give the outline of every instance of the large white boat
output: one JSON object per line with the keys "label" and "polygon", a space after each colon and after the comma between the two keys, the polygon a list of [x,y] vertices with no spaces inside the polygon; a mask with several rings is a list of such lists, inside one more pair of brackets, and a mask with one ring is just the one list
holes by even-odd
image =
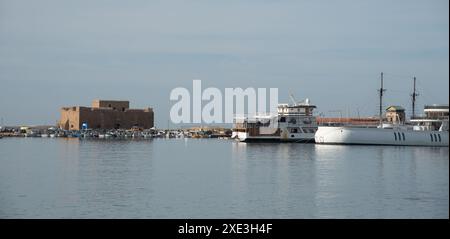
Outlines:
{"label": "large white boat", "polygon": [[[416,146],[443,146],[448,147],[448,130],[429,130],[417,129],[416,126],[407,126],[375,128],[349,127],[351,126],[344,127],[320,126],[315,136],[315,142],[318,144],[355,144],[378,145],[393,145]],[[425,120],[421,122],[430,122],[432,121]]]}
{"label": "large white boat", "polygon": [[[407,122],[405,118],[404,109],[398,106],[392,106],[387,108],[386,117],[386,122],[382,122],[383,117],[380,109],[380,125],[375,127],[351,126],[319,126],[315,136],[315,142],[318,144],[353,144],[376,145],[394,145],[417,146],[444,146],[448,147],[449,143],[448,139],[449,135],[448,123],[449,123],[449,105],[426,105],[424,110],[425,116],[420,117],[416,117],[413,109],[413,117]],[[382,97],[383,87],[380,88],[380,107]],[[413,99],[413,108],[416,94],[414,88]]]}
{"label": "large white boat", "polygon": [[294,142],[314,142],[314,135],[317,129],[316,117],[313,115],[313,111],[317,106],[310,104],[309,99],[297,103],[291,95],[294,104],[279,104],[277,110],[277,114],[258,114],[250,116],[236,116],[234,119],[234,125],[232,137],[242,142],[259,141],[271,141]]}

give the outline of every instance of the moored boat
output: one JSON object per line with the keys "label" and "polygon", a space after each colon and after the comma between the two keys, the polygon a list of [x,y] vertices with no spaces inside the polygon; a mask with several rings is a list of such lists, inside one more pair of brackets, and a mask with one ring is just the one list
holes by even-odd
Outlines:
{"label": "moored boat", "polygon": [[448,141],[449,133],[448,125],[449,119],[449,105],[425,105],[424,110],[425,116],[420,117],[416,117],[414,112],[415,98],[416,95],[414,86],[413,109],[413,115],[409,121],[406,121],[405,113],[403,108],[398,106],[391,106],[386,109],[386,122],[382,122],[383,119],[381,111],[383,86],[380,87],[380,123],[377,127],[361,126],[319,126],[315,136],[315,140],[317,144],[352,144],[375,145],[393,145],[416,146],[439,146],[448,147],[449,143]]}
{"label": "moored boat", "polygon": [[393,145],[416,146],[444,146],[448,147],[448,131],[430,130],[417,130],[412,127],[373,128],[369,128],[345,126],[341,127],[327,126],[320,126],[315,136],[315,140],[317,144],[352,144],[375,145]]}
{"label": "moored boat", "polygon": [[263,141],[286,142],[291,142],[314,143],[314,135],[317,129],[316,117],[313,114],[313,110],[317,107],[311,104],[309,99],[299,102],[296,101],[291,94],[291,98],[294,104],[279,104],[277,110],[277,114],[257,114],[250,116],[236,116],[234,119],[234,126],[231,138],[237,139],[242,142]]}

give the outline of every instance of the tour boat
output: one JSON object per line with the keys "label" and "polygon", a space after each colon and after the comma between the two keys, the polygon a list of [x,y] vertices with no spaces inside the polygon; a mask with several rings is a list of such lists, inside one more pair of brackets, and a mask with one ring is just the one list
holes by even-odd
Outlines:
{"label": "tour boat", "polygon": [[234,119],[234,126],[232,134],[232,137],[242,142],[259,141],[271,141],[314,143],[314,135],[317,129],[316,117],[313,114],[313,110],[317,107],[311,104],[309,99],[297,103],[291,94],[291,98],[294,104],[280,104],[278,105],[276,114],[255,114],[251,116],[236,116]]}

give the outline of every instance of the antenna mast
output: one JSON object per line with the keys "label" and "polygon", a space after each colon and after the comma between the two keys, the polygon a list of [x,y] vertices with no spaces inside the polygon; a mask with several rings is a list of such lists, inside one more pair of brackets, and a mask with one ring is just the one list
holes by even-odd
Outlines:
{"label": "antenna mast", "polygon": [[413,93],[411,94],[412,98],[412,118],[415,118],[415,107],[416,97],[420,94],[416,93],[416,77],[412,78],[414,79],[414,84]]}
{"label": "antenna mast", "polygon": [[295,106],[298,104],[291,91],[289,91],[289,94],[290,98],[294,105]]}
{"label": "antenna mast", "polygon": [[380,126],[382,123],[382,104],[383,92],[387,90],[383,88],[383,72],[381,72],[381,88],[377,91],[379,91],[379,99],[380,97],[379,102],[380,100],[379,107],[379,114]]}

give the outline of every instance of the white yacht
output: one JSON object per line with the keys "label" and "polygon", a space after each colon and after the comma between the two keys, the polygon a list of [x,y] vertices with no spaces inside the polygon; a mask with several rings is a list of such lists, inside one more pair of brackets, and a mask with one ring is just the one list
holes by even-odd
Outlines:
{"label": "white yacht", "polygon": [[257,114],[250,117],[246,116],[236,117],[234,119],[234,125],[232,137],[242,142],[257,141],[273,141],[314,143],[314,135],[317,129],[316,117],[313,115],[313,111],[317,106],[310,104],[309,98],[301,102],[297,103],[294,99],[292,104],[279,104],[277,110],[277,114]]}
{"label": "white yacht", "polygon": [[432,117],[427,113],[427,117],[415,118],[411,119],[408,124],[400,124],[384,123],[380,126],[374,128],[370,127],[343,126],[339,127],[327,126],[319,126],[315,136],[315,142],[319,144],[359,144],[382,145],[399,145],[422,146],[449,146],[448,115],[448,106],[440,105],[434,105],[432,106],[425,106],[425,110],[432,113],[436,112],[432,109],[438,108],[441,110],[445,107],[447,116],[438,118]]}
{"label": "white yacht", "polygon": [[[416,95],[414,86],[413,101],[413,117],[407,122],[405,118],[404,109],[398,106],[392,106],[387,108],[385,117],[388,122],[382,122],[383,117],[380,111],[380,123],[378,127],[346,126],[319,126],[315,136],[315,142],[318,144],[353,144],[376,145],[394,145],[417,146],[441,146],[448,147],[449,143],[448,139],[449,135],[448,123],[449,123],[449,105],[425,105],[424,110],[425,116],[420,117],[416,117],[414,111],[415,99]],[[381,107],[383,87],[380,87],[380,109]]]}

